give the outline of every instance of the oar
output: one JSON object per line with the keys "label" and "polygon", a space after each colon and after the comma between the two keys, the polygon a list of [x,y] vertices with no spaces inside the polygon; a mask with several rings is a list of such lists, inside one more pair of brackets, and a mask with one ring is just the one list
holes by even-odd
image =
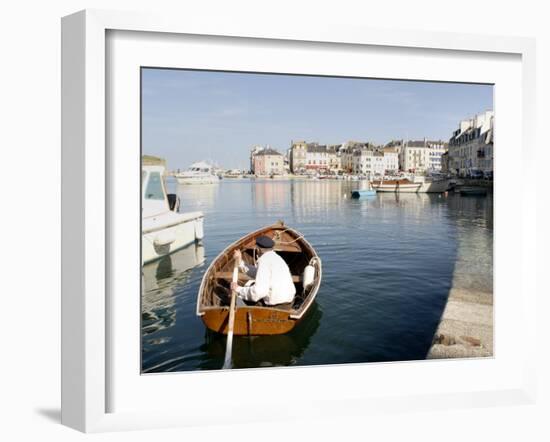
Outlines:
{"label": "oar", "polygon": [[[231,368],[232,343],[233,339],[233,332],[235,316],[235,307],[237,294],[235,290],[232,290],[231,295],[227,338],[226,345],[226,351],[224,363],[222,368],[227,369]],[[238,258],[235,261],[232,278],[232,282],[238,282]]]}

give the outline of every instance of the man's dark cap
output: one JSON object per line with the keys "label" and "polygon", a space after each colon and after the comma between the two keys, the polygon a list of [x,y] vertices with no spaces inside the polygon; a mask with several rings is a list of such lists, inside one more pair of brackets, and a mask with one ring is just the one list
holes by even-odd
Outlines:
{"label": "man's dark cap", "polygon": [[256,238],[256,245],[260,247],[261,248],[273,248],[275,244],[273,240],[270,238],[266,236],[260,236]]}

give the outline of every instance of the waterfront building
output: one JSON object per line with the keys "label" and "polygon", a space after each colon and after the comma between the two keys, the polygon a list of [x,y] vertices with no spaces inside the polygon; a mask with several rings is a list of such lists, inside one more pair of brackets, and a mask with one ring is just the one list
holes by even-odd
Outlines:
{"label": "waterfront building", "polygon": [[283,156],[283,169],[284,169],[283,173],[286,175],[290,174],[290,149],[288,149]]}
{"label": "waterfront building", "polygon": [[351,172],[356,175],[360,175],[371,176],[375,174],[376,162],[381,163],[378,156],[375,160],[375,151],[372,146],[364,146],[362,147],[355,147],[352,152],[352,165]]}
{"label": "waterfront building", "polygon": [[421,141],[411,140],[405,142],[401,150],[399,157],[399,166],[401,170],[408,172],[425,172],[429,167],[429,149],[426,143],[426,139]]}
{"label": "waterfront building", "polygon": [[340,150],[343,145],[339,144],[337,145],[331,145],[327,147],[329,166],[330,171],[336,174],[341,171],[341,159]]}
{"label": "waterfront building", "polygon": [[340,169],[348,173],[363,175],[383,175],[395,173],[399,169],[398,156],[398,151],[395,147],[383,146],[385,147],[377,146],[367,142],[359,142],[349,141],[340,146]]}
{"label": "waterfront building", "polygon": [[392,140],[383,147],[385,148],[392,149],[399,155],[403,147],[404,143],[404,141],[402,140]]}
{"label": "waterfront building", "polygon": [[382,176],[385,175],[386,169],[386,164],[384,160],[384,153],[381,151],[374,151],[372,157],[371,166],[372,164],[372,172],[374,175],[378,175]]}
{"label": "waterfront building", "polygon": [[441,172],[442,167],[441,163],[443,154],[448,151],[448,143],[447,143],[440,140],[436,141],[426,141],[429,149],[429,165],[428,170],[435,172]]}
{"label": "waterfront building", "polygon": [[340,166],[343,171],[347,173],[351,173],[353,166],[353,146],[350,145],[350,142],[345,142],[340,149]]}
{"label": "waterfront building", "polygon": [[326,146],[315,143],[311,143],[307,145],[306,159],[306,163],[305,167],[307,170],[328,171],[330,168],[329,153]]}
{"label": "waterfront building", "polygon": [[263,176],[284,174],[284,158],[282,154],[271,148],[267,147],[260,150],[253,155],[253,165],[252,172],[256,175]]}
{"label": "waterfront building", "polygon": [[315,142],[309,143],[302,141],[297,141],[292,143],[288,152],[289,162],[289,168],[292,173],[299,174],[314,170],[319,171],[336,173],[341,169],[340,152],[341,145],[336,145],[326,146]]}
{"label": "waterfront building", "polygon": [[260,145],[255,145],[250,151],[250,157],[249,155],[250,163],[250,169],[249,169],[253,174],[254,172],[254,156],[266,148],[265,147]]}
{"label": "waterfront building", "polygon": [[295,174],[304,173],[306,168],[306,157],[308,144],[304,141],[292,141],[289,156],[289,165],[291,172]]}
{"label": "waterfront building", "polygon": [[430,171],[441,172],[441,157],[448,149],[448,144],[442,140],[432,141],[425,138],[422,140],[410,140],[403,143],[400,150],[399,159],[399,166],[401,170],[409,172],[426,172]]}
{"label": "waterfront building", "polygon": [[399,163],[398,152],[399,152],[397,147],[386,145],[381,149],[383,153],[384,169],[384,174],[395,174],[399,169]]}
{"label": "waterfront building", "polygon": [[441,173],[445,173],[445,174],[449,172],[449,152],[447,151],[441,155],[441,170],[440,168]]}
{"label": "waterfront building", "polygon": [[[349,173],[356,173],[355,170],[357,168],[359,159],[357,157],[359,156],[355,154],[363,149],[374,149],[373,145],[367,142],[347,141],[341,146],[339,150],[340,154],[340,167],[344,172]],[[365,160],[366,162],[366,155]]]}
{"label": "waterfront building", "polygon": [[494,111],[486,111],[471,118],[460,121],[458,129],[454,131],[452,136],[449,141],[449,168],[450,172],[462,176],[470,175],[475,172],[493,172],[494,144]]}

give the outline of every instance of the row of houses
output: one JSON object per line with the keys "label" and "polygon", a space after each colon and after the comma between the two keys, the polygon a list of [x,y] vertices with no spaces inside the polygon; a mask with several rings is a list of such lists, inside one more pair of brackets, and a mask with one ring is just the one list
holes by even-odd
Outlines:
{"label": "row of houses", "polygon": [[359,175],[387,175],[402,171],[417,173],[432,172],[449,172],[459,175],[465,175],[474,169],[484,172],[493,171],[493,133],[494,115],[491,110],[460,122],[458,127],[448,142],[440,140],[393,140],[382,147],[369,142],[351,141],[335,145],[322,145],[316,142],[294,141],[284,155],[269,146],[255,146],[250,152],[250,167],[252,172],[258,175],[277,175],[291,172],[295,174],[316,173],[347,173]]}
{"label": "row of houses", "polygon": [[463,176],[471,174],[473,172],[480,172],[485,174],[493,172],[494,144],[494,111],[486,111],[471,118],[460,121],[458,129],[454,131],[449,141],[448,152],[444,158],[446,170],[454,174]]}

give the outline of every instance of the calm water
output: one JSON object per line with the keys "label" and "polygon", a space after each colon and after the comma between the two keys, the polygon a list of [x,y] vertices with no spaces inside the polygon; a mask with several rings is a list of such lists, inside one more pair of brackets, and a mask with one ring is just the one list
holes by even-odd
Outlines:
{"label": "calm water", "polygon": [[169,188],[180,196],[183,211],[203,210],[205,217],[205,237],[203,246],[193,245],[144,268],[142,322],[142,360],[144,372],[184,371],[222,368],[225,349],[225,337],[207,330],[195,313],[196,298],[201,279],[210,262],[230,243],[253,230],[281,219],[301,232],[316,249],[323,262],[323,280],[314,305],[304,320],[289,335],[254,337],[235,337],[233,359],[235,368],[425,359],[450,289],[458,283],[472,290],[492,291],[492,197],[461,197],[450,192],[449,196],[422,194],[382,194],[366,199],[349,199],[350,190],[358,188],[361,183],[337,181],[253,181],[243,180],[223,180],[219,185],[178,186],[169,182]]}

